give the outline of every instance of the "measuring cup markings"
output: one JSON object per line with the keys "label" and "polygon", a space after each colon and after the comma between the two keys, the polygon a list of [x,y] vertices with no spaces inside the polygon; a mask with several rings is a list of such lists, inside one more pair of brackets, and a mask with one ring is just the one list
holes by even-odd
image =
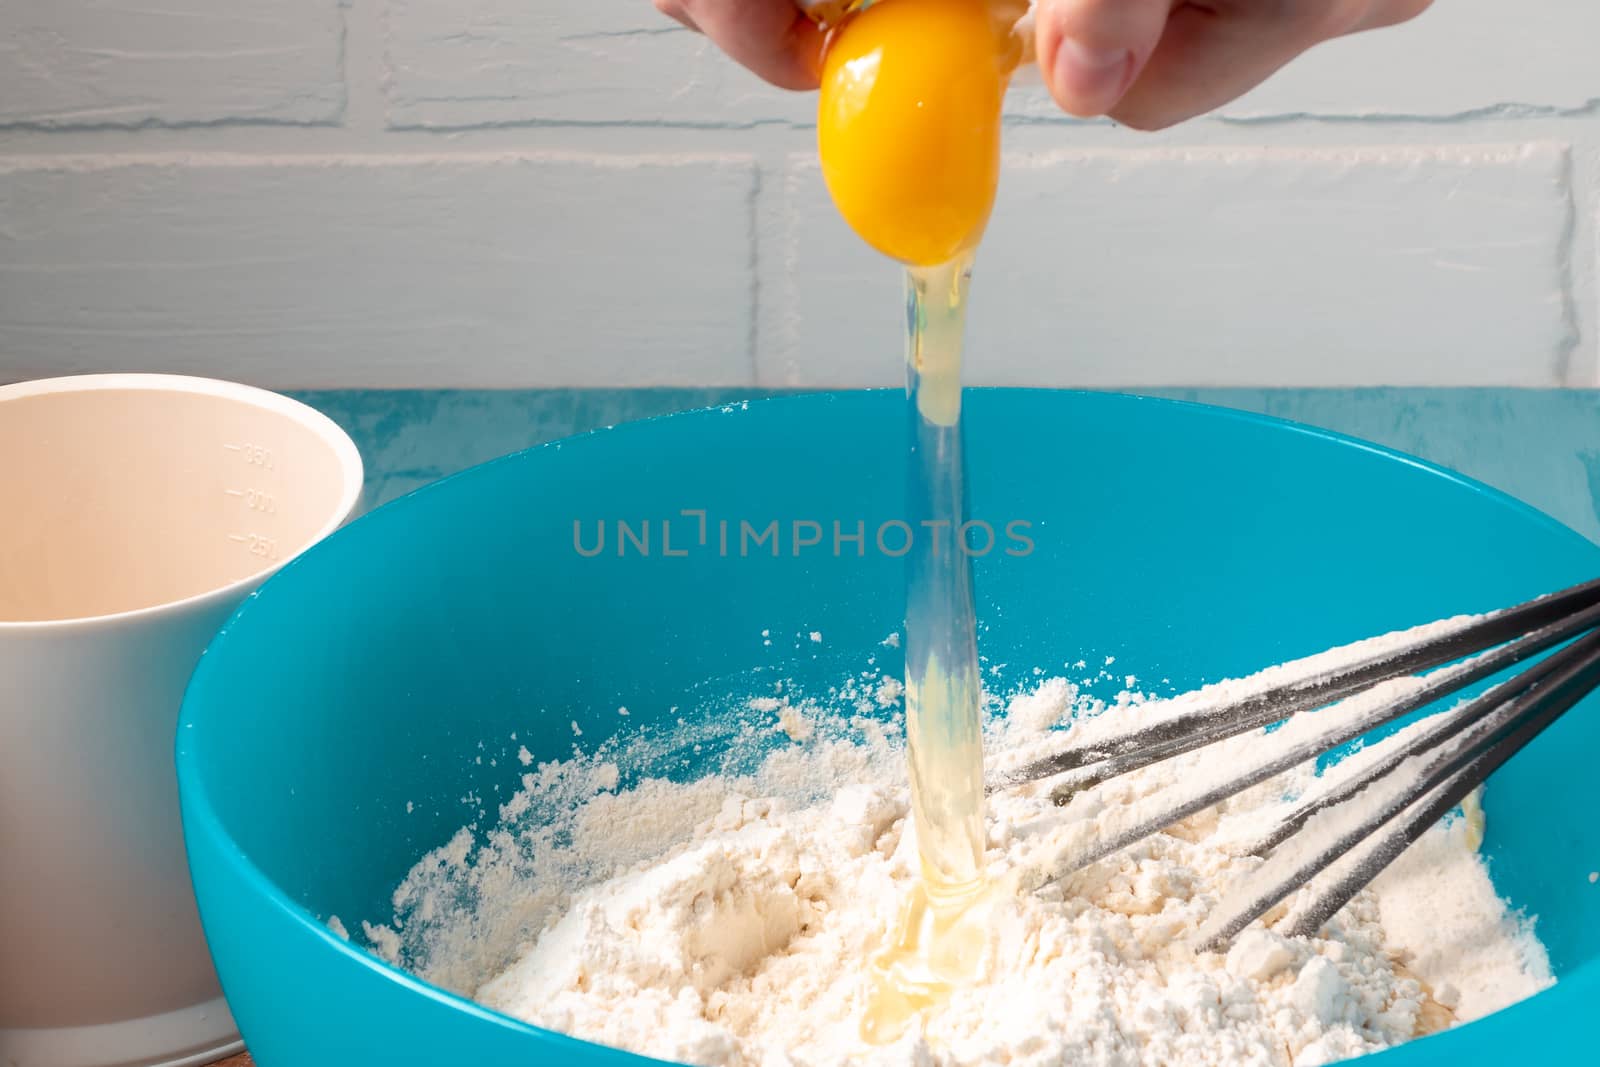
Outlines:
{"label": "measuring cup markings", "polygon": [[277,498],[271,493],[264,490],[245,487],[247,488],[225,488],[222,493],[232,497],[239,498],[246,508],[254,512],[269,515],[277,513]]}
{"label": "measuring cup markings", "polygon": [[[230,486],[221,490],[225,495],[237,499],[256,521],[268,521],[278,512],[277,499],[272,492],[246,484],[242,486]],[[239,545],[249,554],[273,562],[281,557],[277,538],[252,530],[229,532],[226,539]],[[236,453],[245,465],[263,473],[276,471],[273,451],[268,447],[247,441],[223,443],[222,449]]]}
{"label": "measuring cup markings", "polygon": [[275,560],[279,558],[278,544],[276,539],[255,533],[228,533],[227,539],[241,545],[251,554],[269,560]]}
{"label": "measuring cup markings", "polygon": [[[237,499],[256,521],[267,521],[278,512],[276,496],[270,491],[247,485],[223,488],[222,492],[227,496]],[[241,546],[252,555],[272,562],[281,558],[277,538],[248,529],[244,531],[227,533],[227,539]],[[263,473],[276,471],[273,452],[269,447],[246,441],[222,443],[222,449],[236,453],[245,465]]]}
{"label": "measuring cup markings", "polygon": [[273,454],[270,448],[248,442],[225,443],[221,446],[226,450],[240,453],[241,457],[245,463],[268,470],[274,470]]}

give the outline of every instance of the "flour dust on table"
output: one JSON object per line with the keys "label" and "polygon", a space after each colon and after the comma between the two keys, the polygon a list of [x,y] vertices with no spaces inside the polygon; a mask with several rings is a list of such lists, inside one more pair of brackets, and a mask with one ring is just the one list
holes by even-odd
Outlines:
{"label": "flour dust on table", "polygon": [[[1476,848],[1482,815],[1455,815],[1434,828],[1311,938],[1286,938],[1273,929],[1297,904],[1292,896],[1216,954],[1194,952],[1190,937],[1235,881],[1262,862],[1244,847],[1258,828],[1342,772],[1305,764],[1063,878],[1058,862],[1100,824],[1130,818],[1180,781],[1243,760],[1266,739],[1260,731],[1109,781],[1057,808],[1045,786],[1023,786],[990,797],[984,862],[991,882],[1011,888],[988,902],[979,975],[887,1044],[866,1044],[859,1025],[871,995],[869,968],[920,873],[904,775],[902,694],[896,680],[869,674],[814,700],[778,686],[740,700],[740,715],[708,714],[672,730],[638,731],[566,760],[532,765],[488,832],[466,828],[422,858],[395,892],[388,922],[362,924],[356,940],[433,983],[530,1023],[661,1059],[713,1067],[1137,1065],[1307,1067],[1379,1050],[1494,1012],[1551,984],[1550,966],[1530,924],[1498,897]],[[991,704],[983,742],[998,766],[1021,763],[1070,729],[1092,734],[1117,722],[1192,713],[1195,695],[1156,700],[1125,692],[1109,703],[1060,677]],[[1410,730],[1360,750],[1345,763],[1375,759]]]}

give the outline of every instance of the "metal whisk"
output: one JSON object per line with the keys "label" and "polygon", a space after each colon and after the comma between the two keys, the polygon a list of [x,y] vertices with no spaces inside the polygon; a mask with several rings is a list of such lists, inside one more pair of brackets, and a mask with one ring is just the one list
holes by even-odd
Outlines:
{"label": "metal whisk", "polygon": [[1320,708],[1313,730],[1268,732],[1245,761],[1221,783],[1206,780],[1172,789],[1152,811],[1094,828],[1093,837],[1064,857],[1056,876],[1065,876],[1264,781],[1487,678],[1563,646],[1449,711],[1434,715],[1406,741],[1296,805],[1247,849],[1266,860],[1230,892],[1193,938],[1199,950],[1219,950],[1244,928],[1315,878],[1313,898],[1286,918],[1283,929],[1292,936],[1311,935],[1414,841],[1600,682],[1600,579],[1457,623],[1432,624],[1395,634],[1381,649],[1328,667],[1326,657],[1312,657],[1279,667],[1263,685],[1244,695],[1084,744],[1074,744],[1069,730],[1060,750],[991,781],[990,791],[1049,778],[1057,804],[1118,776]]}

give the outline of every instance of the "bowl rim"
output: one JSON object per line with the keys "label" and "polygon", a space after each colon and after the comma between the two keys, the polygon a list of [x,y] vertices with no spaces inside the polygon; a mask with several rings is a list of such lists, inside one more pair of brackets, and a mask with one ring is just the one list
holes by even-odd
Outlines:
{"label": "bowl rim", "polygon": [[[232,613],[210,642],[184,693],[177,732],[175,758],[186,835],[191,823],[227,847],[220,850],[226,862],[276,910],[306,928],[345,959],[430,1000],[484,1022],[573,1050],[599,1050],[633,1057],[640,1065],[682,1066],[534,1025],[442,988],[333,933],[324,921],[293,899],[243,852],[223,825],[194,752],[185,745],[185,734],[196,725],[191,697],[220,661],[211,651],[226,643],[235,625],[250,612],[254,600],[289,575],[324,544],[397,505],[444,489],[447,485],[543,450],[559,451],[564,445],[619,430],[629,432],[665,420],[753,412],[772,404],[826,403],[903,393],[901,389],[877,388],[791,392],[660,414],[585,431],[502,455],[432,481],[384,504],[309,547],[276,571]],[[1319,439],[1407,466],[1459,486],[1556,533],[1599,551],[1600,546],[1544,511],[1482,481],[1420,457],[1353,436],[1272,415],[1183,399],[1114,391],[1001,386],[965,388],[965,398],[1052,395],[1109,403],[1182,409],[1209,418],[1238,421]],[[1457,1037],[1477,1024],[1560,1003],[1579,1004],[1588,990],[1600,995],[1600,958],[1582,962],[1540,992],[1464,1024],[1360,1057],[1362,1062],[1413,1047],[1418,1041]]]}

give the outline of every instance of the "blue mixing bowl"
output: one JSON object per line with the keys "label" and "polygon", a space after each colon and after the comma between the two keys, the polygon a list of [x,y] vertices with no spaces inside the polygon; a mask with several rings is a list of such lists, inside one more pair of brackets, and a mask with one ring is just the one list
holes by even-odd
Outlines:
{"label": "blue mixing bowl", "polygon": [[[184,827],[203,922],[233,1014],[261,1067],[638,1064],[642,1059],[526,1026],[414,979],[327,932],[322,916],[386,918],[391,891],[415,861],[468,820],[458,798],[514,788],[522,768],[504,750],[513,731],[540,761],[570,756],[575,721],[587,742],[668,717],[713,678],[787,677],[803,688],[836,682],[841,665],[877,654],[879,668],[898,672],[897,652],[878,643],[901,625],[903,569],[893,528],[881,552],[873,533],[903,514],[904,399],[895,392],[793,397],[636,423],[523,452],[454,476],[360,519],[289,565],[239,610],[205,654],[185,700],[177,747]],[[1486,610],[1600,574],[1600,548],[1526,506],[1464,478],[1370,445],[1270,419],[1168,401],[1047,391],[974,391],[967,400],[972,512],[998,532],[996,548],[976,562],[983,651],[996,663],[1060,670],[1064,661],[1115,654],[1119,671],[1187,687],[1444,614]],[[1600,708],[1590,701],[1571,712],[1490,782],[1488,854],[1498,889],[1537,918],[1560,983],[1510,1010],[1381,1055],[1373,1066],[1594,1062],[1600,983],[1600,891],[1587,877],[1600,863],[1595,757],[1600,754]],[[615,554],[616,521],[655,525],[650,553]],[[739,554],[739,523],[762,533],[775,518],[783,543]],[[604,520],[613,539],[592,559],[574,550],[574,521],[587,551]],[[824,543],[793,548],[794,521],[820,523]],[[850,535],[864,522],[864,546],[831,544],[834,520]],[[675,517],[670,557],[660,542],[660,521]],[[736,532],[726,555],[718,548],[718,520]],[[1003,532],[1020,520],[1033,550]]]}

